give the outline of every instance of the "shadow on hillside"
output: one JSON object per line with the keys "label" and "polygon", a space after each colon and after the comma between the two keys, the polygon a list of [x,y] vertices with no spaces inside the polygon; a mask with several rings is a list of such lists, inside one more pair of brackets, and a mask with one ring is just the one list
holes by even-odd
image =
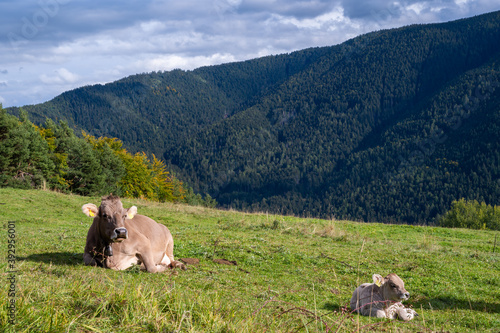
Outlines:
{"label": "shadow on hillside", "polygon": [[324,304],[322,308],[326,310],[333,311],[338,311],[341,307],[341,305],[336,303],[328,302]]}
{"label": "shadow on hillside", "polygon": [[341,303],[335,302],[326,302],[322,307],[322,309],[333,312],[343,313],[346,312],[348,313],[352,311],[351,310],[349,304],[350,303],[339,304]]}
{"label": "shadow on hillside", "polygon": [[49,252],[47,253],[34,254],[24,257],[17,257],[17,260],[23,260],[35,262],[40,262],[49,264],[51,263],[55,265],[68,265],[75,266],[83,263],[83,253],[63,252]]}
{"label": "shadow on hillside", "polygon": [[480,311],[488,313],[500,313],[500,302],[496,302],[474,301],[469,302],[468,300],[459,299],[451,297],[438,297],[440,298],[435,298],[430,302],[434,310],[435,309],[446,309],[444,308],[453,309],[462,309],[467,310]]}

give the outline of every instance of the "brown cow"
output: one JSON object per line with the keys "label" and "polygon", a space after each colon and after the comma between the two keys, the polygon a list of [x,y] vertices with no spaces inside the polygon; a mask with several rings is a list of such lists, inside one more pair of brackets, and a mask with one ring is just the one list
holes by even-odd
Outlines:
{"label": "brown cow", "polygon": [[119,197],[110,195],[102,198],[100,207],[90,203],[82,206],[83,213],[94,218],[93,222],[88,232],[84,254],[84,261],[85,265],[99,266],[116,270],[123,270],[140,263],[142,269],[152,272],[161,272],[169,268],[179,267],[185,269],[183,264],[174,260],[173,251],[173,238],[167,227],[145,216],[137,214],[137,207],[133,206],[128,209],[124,209]]}
{"label": "brown cow", "polygon": [[354,292],[351,299],[350,304],[351,309],[363,315],[384,318],[394,319],[398,317],[404,321],[408,321],[419,315],[413,309],[409,308],[405,308],[401,302],[409,298],[409,293],[404,287],[404,282],[397,275],[392,273],[384,278],[378,274],[374,274],[372,278],[374,283],[365,283],[358,287]]}

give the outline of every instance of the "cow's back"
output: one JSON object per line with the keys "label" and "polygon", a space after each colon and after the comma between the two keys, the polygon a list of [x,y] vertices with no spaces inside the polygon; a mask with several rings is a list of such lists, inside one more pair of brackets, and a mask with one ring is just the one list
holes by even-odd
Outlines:
{"label": "cow's back", "polygon": [[140,234],[148,238],[152,244],[163,243],[167,242],[169,237],[171,237],[170,232],[166,226],[158,223],[152,219],[146,216],[137,214],[134,218],[130,220],[126,220],[125,225],[128,231],[129,237],[133,238]]}
{"label": "cow's back", "polygon": [[[378,290],[380,288],[373,283],[364,283],[358,287],[354,290],[350,303],[351,310],[360,309],[356,311],[361,311],[361,313],[364,313],[365,308],[362,308],[364,305],[373,302],[378,302],[383,301],[382,297],[379,295]],[[373,303],[372,307],[383,308],[383,303]]]}

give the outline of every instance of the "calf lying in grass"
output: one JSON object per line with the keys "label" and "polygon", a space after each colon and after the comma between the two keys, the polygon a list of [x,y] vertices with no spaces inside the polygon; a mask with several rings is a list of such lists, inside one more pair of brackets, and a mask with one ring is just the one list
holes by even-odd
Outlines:
{"label": "calf lying in grass", "polygon": [[395,274],[392,273],[384,278],[378,274],[373,275],[373,283],[365,283],[356,288],[351,299],[350,304],[351,309],[361,314],[361,315],[392,319],[399,318],[405,321],[408,321],[419,315],[413,309],[409,308],[405,308],[401,302],[409,298],[409,294],[404,287],[404,282]]}

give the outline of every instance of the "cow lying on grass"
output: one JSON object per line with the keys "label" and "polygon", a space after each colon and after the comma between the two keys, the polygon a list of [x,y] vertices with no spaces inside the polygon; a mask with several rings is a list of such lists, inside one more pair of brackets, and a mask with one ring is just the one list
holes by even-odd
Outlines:
{"label": "cow lying on grass", "polygon": [[418,315],[412,308],[405,308],[401,302],[409,298],[409,294],[404,287],[404,282],[395,274],[390,274],[384,278],[378,274],[373,274],[373,283],[365,283],[358,287],[354,292],[350,302],[351,309],[363,315],[376,317],[394,319],[398,317],[406,322]]}
{"label": "cow lying on grass", "polygon": [[84,254],[84,261],[85,265],[99,266],[116,270],[123,270],[140,263],[142,269],[152,272],[161,272],[169,268],[179,267],[185,269],[183,264],[174,260],[173,251],[173,238],[167,227],[145,216],[137,214],[137,207],[133,206],[128,209],[124,209],[119,197],[111,195],[102,198],[100,207],[90,203],[82,206],[83,213],[94,219],[88,232]]}

